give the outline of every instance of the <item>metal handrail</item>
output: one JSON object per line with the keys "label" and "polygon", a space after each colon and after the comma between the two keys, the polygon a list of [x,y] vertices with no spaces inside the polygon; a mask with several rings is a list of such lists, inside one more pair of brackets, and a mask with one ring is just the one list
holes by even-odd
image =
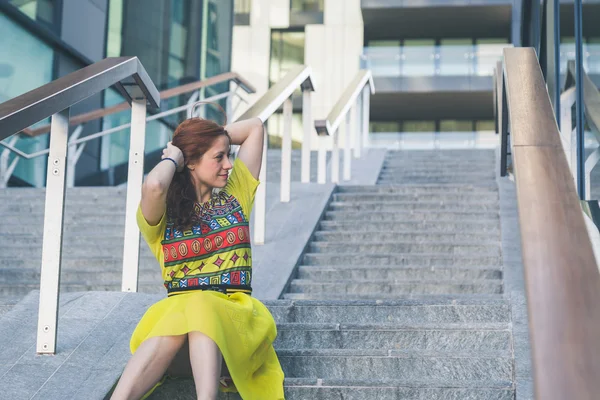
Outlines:
{"label": "metal handrail", "polygon": [[[51,116],[50,143],[46,189],[37,339],[37,353],[55,353],[58,316],[58,301],[62,247],[65,188],[70,111],[71,107],[83,100],[115,85],[130,103],[132,108],[128,180],[124,240],[123,267],[123,291],[137,291],[140,233],[137,227],[135,214],[141,198],[147,106],[159,108],[160,100],[158,91],[136,56],[106,59],[74,72],[4,103],[0,104],[0,141],[39,121]],[[6,164],[7,158],[3,154],[0,161]]]}
{"label": "metal handrail", "polygon": [[597,359],[600,351],[600,276],[574,182],[562,146],[554,113],[534,48],[504,49],[503,86],[503,103],[508,106],[503,110],[502,120],[511,122],[502,126],[502,135],[505,136],[510,128],[520,227],[533,363],[535,397],[543,400],[582,399],[595,399],[600,391],[600,364]]}
{"label": "metal handrail", "polygon": [[[336,134],[345,119],[344,140],[344,180],[351,180],[351,146],[354,145],[354,156],[358,159],[361,155],[361,150],[368,138],[369,105],[370,95],[376,93],[371,70],[360,70],[346,88],[325,119],[315,121],[315,129],[320,136],[333,136],[332,161],[332,182],[339,183],[339,149],[340,135]],[[325,165],[326,161],[325,146],[319,146],[318,167],[318,183],[325,183],[326,179]],[[360,128],[360,135],[356,128],[359,118],[357,114],[359,106],[362,110]]]}
{"label": "metal handrail", "polygon": [[[198,91],[211,86],[229,81],[235,83],[237,88],[241,88],[248,94],[255,93],[255,88],[247,81],[235,72],[228,72],[200,81],[193,82],[163,91],[159,93],[161,99],[164,100],[190,93],[195,93],[194,101],[200,97]],[[67,173],[67,187],[73,187],[75,178],[73,169],[85,147],[81,146],[75,151],[70,147],[127,129],[132,125],[128,123],[120,126],[107,129],[80,139],[71,135],[69,142],[70,149],[68,155],[70,168]],[[70,125],[77,125],[78,129],[86,123],[126,110],[128,106],[126,102],[117,105],[77,115],[70,119]],[[27,153],[15,147],[16,142],[6,143],[0,142],[0,146],[24,159],[30,159],[48,154],[50,150],[49,148],[31,153]],[[0,188],[6,187],[9,179],[19,159],[15,159],[11,165],[0,165]],[[189,111],[191,105],[187,104],[182,106],[164,111],[147,117],[147,122],[172,115],[182,111]],[[235,89],[203,100],[204,101],[216,101],[226,97],[230,100],[232,96],[237,96],[241,102],[247,102]],[[50,125],[45,125],[34,129],[24,129],[22,133],[32,136],[40,135],[48,132]],[[228,107],[232,108],[231,102],[228,100]]]}
{"label": "metal handrail", "polygon": [[[561,135],[564,147],[567,154],[567,159],[576,180],[577,166],[577,132],[572,126],[572,108],[576,101],[575,89],[576,75],[575,61],[571,60],[568,63],[566,80],[565,81],[564,91],[561,95]],[[584,70],[582,75],[583,93],[583,105],[585,109],[586,119],[597,141],[600,143],[600,92],[594,83]],[[591,200],[591,173],[600,160],[600,146],[590,153],[584,161],[585,200]]]}
{"label": "metal handrail", "polygon": [[119,57],[105,59],[67,75],[22,95],[0,104],[0,141],[91,96],[114,85],[130,104],[136,99],[147,99],[148,105],[153,108],[159,108],[160,100],[158,91],[139,61],[137,57]]}
{"label": "metal handrail", "polygon": [[[263,123],[283,105],[284,127],[282,144],[280,202],[289,202],[291,195],[291,159],[292,141],[291,137],[292,105],[291,96],[299,86],[303,92],[303,119],[304,137],[310,138],[312,123],[310,115],[311,107],[310,95],[314,88],[312,81],[312,72],[309,66],[300,65],[293,68],[279,81],[274,85],[237,119],[239,121],[258,117]],[[253,243],[260,245],[265,243],[266,215],[266,189],[267,149],[268,141],[265,137],[261,170],[259,179],[261,183],[258,188],[255,196],[254,211],[254,238]],[[310,159],[306,157],[307,148],[310,157],[310,140],[304,140],[302,147],[302,166],[308,162],[308,169]],[[303,176],[305,172],[303,167]]]}
{"label": "metal handrail", "polygon": [[[235,83],[239,87],[243,89],[246,93],[251,94],[256,92],[255,87],[237,73],[233,72],[227,72],[216,76],[182,85],[159,92],[160,100],[166,100],[181,95],[191,93],[218,84],[230,81]],[[122,111],[128,109],[128,104],[125,102],[113,106],[80,114],[71,118],[71,125],[77,125],[105,117]],[[23,133],[28,136],[37,136],[48,132],[50,128],[49,124],[33,129],[24,129]]]}

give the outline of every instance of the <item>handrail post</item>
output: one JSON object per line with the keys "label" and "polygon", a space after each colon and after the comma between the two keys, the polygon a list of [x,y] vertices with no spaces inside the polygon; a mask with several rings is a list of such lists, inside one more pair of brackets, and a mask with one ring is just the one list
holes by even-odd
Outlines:
{"label": "handrail post", "polygon": [[303,90],[303,104],[302,113],[304,137],[303,138],[301,160],[301,183],[310,183],[311,157],[311,133],[312,125],[311,102],[311,90]]}
{"label": "handrail post", "polygon": [[284,122],[281,149],[282,153],[281,155],[280,200],[282,202],[289,202],[291,195],[291,163],[292,141],[291,135],[293,106],[291,97],[285,100],[283,104],[283,116]]}
{"label": "handrail post", "polygon": [[146,100],[142,98],[132,100],[129,159],[127,191],[125,225],[122,282],[122,292],[137,292],[138,286],[140,235],[136,220],[136,212],[141,200],[141,189],[143,178],[144,156],[146,125]]}
{"label": "handrail post", "polygon": [[360,158],[362,149],[362,137],[359,118],[359,102],[363,100],[359,94],[357,100],[351,108],[351,128],[354,146],[353,150],[354,158]]}
{"label": "handrail post", "polygon": [[67,178],[66,177],[67,184],[67,188],[71,188],[74,187],[75,177],[75,171],[77,162],[86,143],[80,145],[78,149],[77,144],[71,144],[79,138],[83,129],[83,125],[79,125],[71,135],[69,139],[68,149],[67,156],[67,172],[66,170]]}
{"label": "handrail post", "polygon": [[255,194],[254,211],[253,219],[254,217],[254,235],[253,244],[258,245],[263,245],[265,242],[266,220],[266,203],[267,163],[268,136],[265,130],[263,133],[264,137],[263,149],[263,153],[259,178],[260,183]]}
{"label": "handrail post", "polygon": [[501,112],[500,126],[501,132],[501,138],[500,161],[500,176],[503,177],[507,175],[507,167],[508,145],[508,110],[506,88],[506,80],[503,76],[502,81],[502,91],[501,104],[502,104],[500,112]]}
{"label": "handrail post", "polygon": [[[11,150],[7,148],[2,151],[0,155],[0,189],[6,188],[8,186],[8,182],[20,158],[17,154],[12,162],[9,166],[9,159]],[[8,145],[12,147],[18,141],[18,137],[19,136],[15,135],[9,140]]]}
{"label": "handrail post", "polygon": [[345,182],[351,179],[351,165],[352,161],[351,142],[353,135],[353,131],[351,123],[351,110],[349,110],[345,117],[345,125],[343,129],[344,135],[344,153],[343,174],[343,178]]}
{"label": "handrail post", "polygon": [[364,148],[369,146],[369,130],[370,108],[370,90],[371,90],[369,85],[365,85],[362,95],[362,140]]}
{"label": "handrail post", "polygon": [[333,143],[331,159],[331,183],[339,183],[340,168],[339,145],[339,127],[333,134]]}
{"label": "handrail post", "polygon": [[318,175],[317,179],[319,184],[326,184],[326,168],[327,150],[325,146],[325,137],[320,136],[318,139],[319,144],[318,149]]}
{"label": "handrail post", "polygon": [[44,218],[42,260],[40,282],[39,311],[38,319],[36,351],[40,354],[54,354],[56,350],[56,345],[61,258],[62,254],[62,242],[63,232],[67,145],[68,137],[70,107],[53,115],[51,121],[50,144],[50,151],[48,159],[48,170],[46,184],[46,192]]}

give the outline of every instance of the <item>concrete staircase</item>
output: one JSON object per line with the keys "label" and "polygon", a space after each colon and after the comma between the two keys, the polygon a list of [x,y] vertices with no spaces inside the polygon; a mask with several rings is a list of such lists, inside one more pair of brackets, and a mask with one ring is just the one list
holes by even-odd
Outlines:
{"label": "concrete staircase", "polygon": [[[377,186],[339,186],[301,264],[282,300],[266,302],[279,326],[275,345],[286,376],[286,399],[346,400],[439,399],[509,400],[515,398],[513,346],[510,303],[503,295],[503,273],[501,252],[498,192],[494,174],[494,153],[490,151],[389,152]],[[192,399],[193,384],[190,379],[164,385],[152,398],[165,400],[178,393],[178,398]]]}
{"label": "concrete staircase", "polygon": [[[126,196],[126,187],[77,187],[67,190],[66,197],[62,264],[61,271],[61,292],[88,291],[94,290],[121,291],[124,225]],[[0,226],[0,308],[0,315],[32,290],[39,288],[45,196],[45,189],[31,189],[10,188],[0,191],[0,215],[2,219]],[[145,293],[165,293],[158,263],[142,240],[140,246],[140,260],[139,291]],[[267,178],[268,182],[278,183],[280,178],[281,150],[269,150],[268,161],[271,166],[268,170]],[[294,150],[292,154],[292,181],[300,181],[301,152]],[[312,182],[316,181],[317,167],[317,153],[312,151],[311,158]]]}
{"label": "concrete staircase", "polygon": [[[275,345],[286,376],[286,399],[344,400],[441,399],[475,399],[506,400],[515,398],[513,345],[510,302],[505,298],[498,212],[498,191],[494,176],[494,154],[490,151],[389,152],[377,186],[339,186],[287,291],[281,300],[265,302],[277,322],[279,334]],[[125,188],[77,188],[67,191],[61,286],[62,291],[120,290],[125,198]],[[0,192],[0,252],[0,315],[39,283],[44,189],[12,189]],[[141,243],[140,286],[141,292],[164,293],[156,260]],[[155,399],[195,399],[192,379],[168,381],[150,398]],[[235,394],[221,399],[240,399]],[[299,156],[293,160],[299,171]],[[267,181],[279,179],[272,174]]]}

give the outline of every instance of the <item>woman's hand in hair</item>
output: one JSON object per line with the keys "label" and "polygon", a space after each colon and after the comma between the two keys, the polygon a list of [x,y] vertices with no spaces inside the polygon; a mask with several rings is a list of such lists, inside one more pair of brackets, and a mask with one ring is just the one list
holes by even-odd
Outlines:
{"label": "woman's hand in hair", "polygon": [[177,164],[177,172],[181,172],[184,167],[184,157],[182,151],[177,147],[173,145],[171,141],[169,141],[166,148],[164,149],[162,154],[161,159],[170,158],[174,160]]}

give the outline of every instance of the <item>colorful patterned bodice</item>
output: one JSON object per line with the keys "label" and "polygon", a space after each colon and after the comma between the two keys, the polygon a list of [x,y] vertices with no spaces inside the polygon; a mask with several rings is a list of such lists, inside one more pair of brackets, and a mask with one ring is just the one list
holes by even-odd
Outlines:
{"label": "colorful patterned bodice", "polygon": [[191,227],[186,230],[180,230],[164,216],[156,226],[149,225],[141,213],[141,206],[138,210],[138,225],[142,234],[161,265],[165,287],[170,295],[201,289],[217,290],[225,293],[240,292],[251,293],[251,274],[252,260],[249,223],[249,217],[255,191],[258,184],[241,161],[236,159],[226,187],[212,200],[206,203],[195,205]]}

